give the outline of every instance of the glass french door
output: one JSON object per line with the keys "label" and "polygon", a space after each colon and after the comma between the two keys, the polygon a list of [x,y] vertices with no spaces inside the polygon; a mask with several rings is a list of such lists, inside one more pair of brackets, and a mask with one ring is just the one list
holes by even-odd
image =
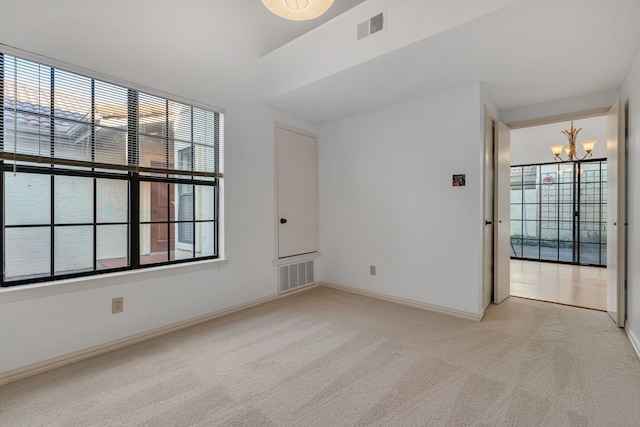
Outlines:
{"label": "glass french door", "polygon": [[589,161],[525,165],[511,167],[510,219],[511,223],[511,258],[587,265],[606,266],[607,160],[591,160]]}

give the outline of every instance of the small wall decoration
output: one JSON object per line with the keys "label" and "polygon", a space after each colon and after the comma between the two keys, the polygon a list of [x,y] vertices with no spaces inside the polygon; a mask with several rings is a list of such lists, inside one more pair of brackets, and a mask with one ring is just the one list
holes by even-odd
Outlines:
{"label": "small wall decoration", "polygon": [[465,174],[454,174],[452,177],[452,186],[465,186]]}

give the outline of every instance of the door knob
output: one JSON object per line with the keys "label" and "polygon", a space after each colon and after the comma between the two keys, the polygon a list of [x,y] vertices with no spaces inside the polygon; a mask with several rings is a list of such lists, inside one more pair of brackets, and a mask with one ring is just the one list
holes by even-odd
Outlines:
{"label": "door knob", "polygon": [[287,223],[287,219],[283,218],[281,218],[280,221],[281,224],[285,224]]}
{"label": "door knob", "polygon": [[493,223],[492,221],[486,220],[485,221],[485,225],[492,225]]}

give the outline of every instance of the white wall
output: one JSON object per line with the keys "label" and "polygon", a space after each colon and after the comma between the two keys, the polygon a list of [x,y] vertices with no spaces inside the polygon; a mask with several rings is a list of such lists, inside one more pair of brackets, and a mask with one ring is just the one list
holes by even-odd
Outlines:
{"label": "white wall", "polygon": [[[325,123],[321,129],[319,146],[320,166],[320,240],[322,254],[319,271],[322,280],[355,288],[408,299],[477,315],[482,311],[482,202],[481,162],[483,149],[482,128],[484,113],[480,107],[480,89],[478,85],[471,85],[397,103],[368,112],[342,118]],[[451,187],[452,174],[466,174],[466,187]],[[377,276],[369,275],[369,265],[377,265]]]}
{"label": "white wall", "polygon": [[544,103],[506,110],[500,111],[500,119],[508,125],[514,123],[523,122],[572,113],[602,109],[604,107],[611,106],[619,98],[620,94],[618,89],[614,89],[608,91],[582,95],[580,96],[552,101]]}
{"label": "white wall", "polygon": [[627,194],[628,222],[627,285],[627,330],[635,343],[636,349],[640,351],[640,267],[637,261],[640,257],[640,228],[638,224],[640,220],[640,173],[638,166],[640,159],[640,53],[636,53],[635,58],[628,72],[622,91],[623,95],[627,100],[627,133],[628,163],[627,167],[628,181]]}
{"label": "white wall", "polygon": [[[571,128],[570,120],[561,122],[531,127],[515,129],[511,130],[511,165],[519,165],[541,163],[549,163],[554,161],[550,146],[561,144],[568,145],[568,139],[561,131]],[[606,158],[607,123],[606,116],[598,116],[574,120],[574,128],[582,128],[578,135],[577,142],[577,153],[580,157],[585,154],[580,141],[597,140],[591,159]],[[563,152],[563,157],[567,157]]]}
{"label": "white wall", "polygon": [[[225,256],[230,260],[227,266],[219,267],[211,264],[186,265],[74,280],[65,285],[16,287],[0,289],[0,341],[3,347],[0,362],[0,379],[4,373],[57,357],[214,312],[276,294],[277,290],[276,269],[272,264],[274,256],[274,120],[317,133],[315,124],[265,106],[249,97],[239,95],[228,99],[202,99],[198,100],[225,108],[225,180],[224,212]],[[159,74],[154,75],[160,87],[167,92],[182,94],[172,76]],[[125,311],[121,314],[111,315],[111,298],[123,295]],[[127,80],[140,81],[144,76],[128,75]],[[77,64],[95,70],[93,64]]]}

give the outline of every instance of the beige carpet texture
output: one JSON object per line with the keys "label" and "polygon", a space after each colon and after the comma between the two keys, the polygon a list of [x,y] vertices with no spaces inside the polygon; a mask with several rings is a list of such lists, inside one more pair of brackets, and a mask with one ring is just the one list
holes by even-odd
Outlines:
{"label": "beige carpet texture", "polygon": [[626,336],[605,313],[515,298],[490,308],[482,322],[473,322],[324,287],[316,287],[225,317],[0,387],[0,426],[416,426],[640,426],[640,362]]}

